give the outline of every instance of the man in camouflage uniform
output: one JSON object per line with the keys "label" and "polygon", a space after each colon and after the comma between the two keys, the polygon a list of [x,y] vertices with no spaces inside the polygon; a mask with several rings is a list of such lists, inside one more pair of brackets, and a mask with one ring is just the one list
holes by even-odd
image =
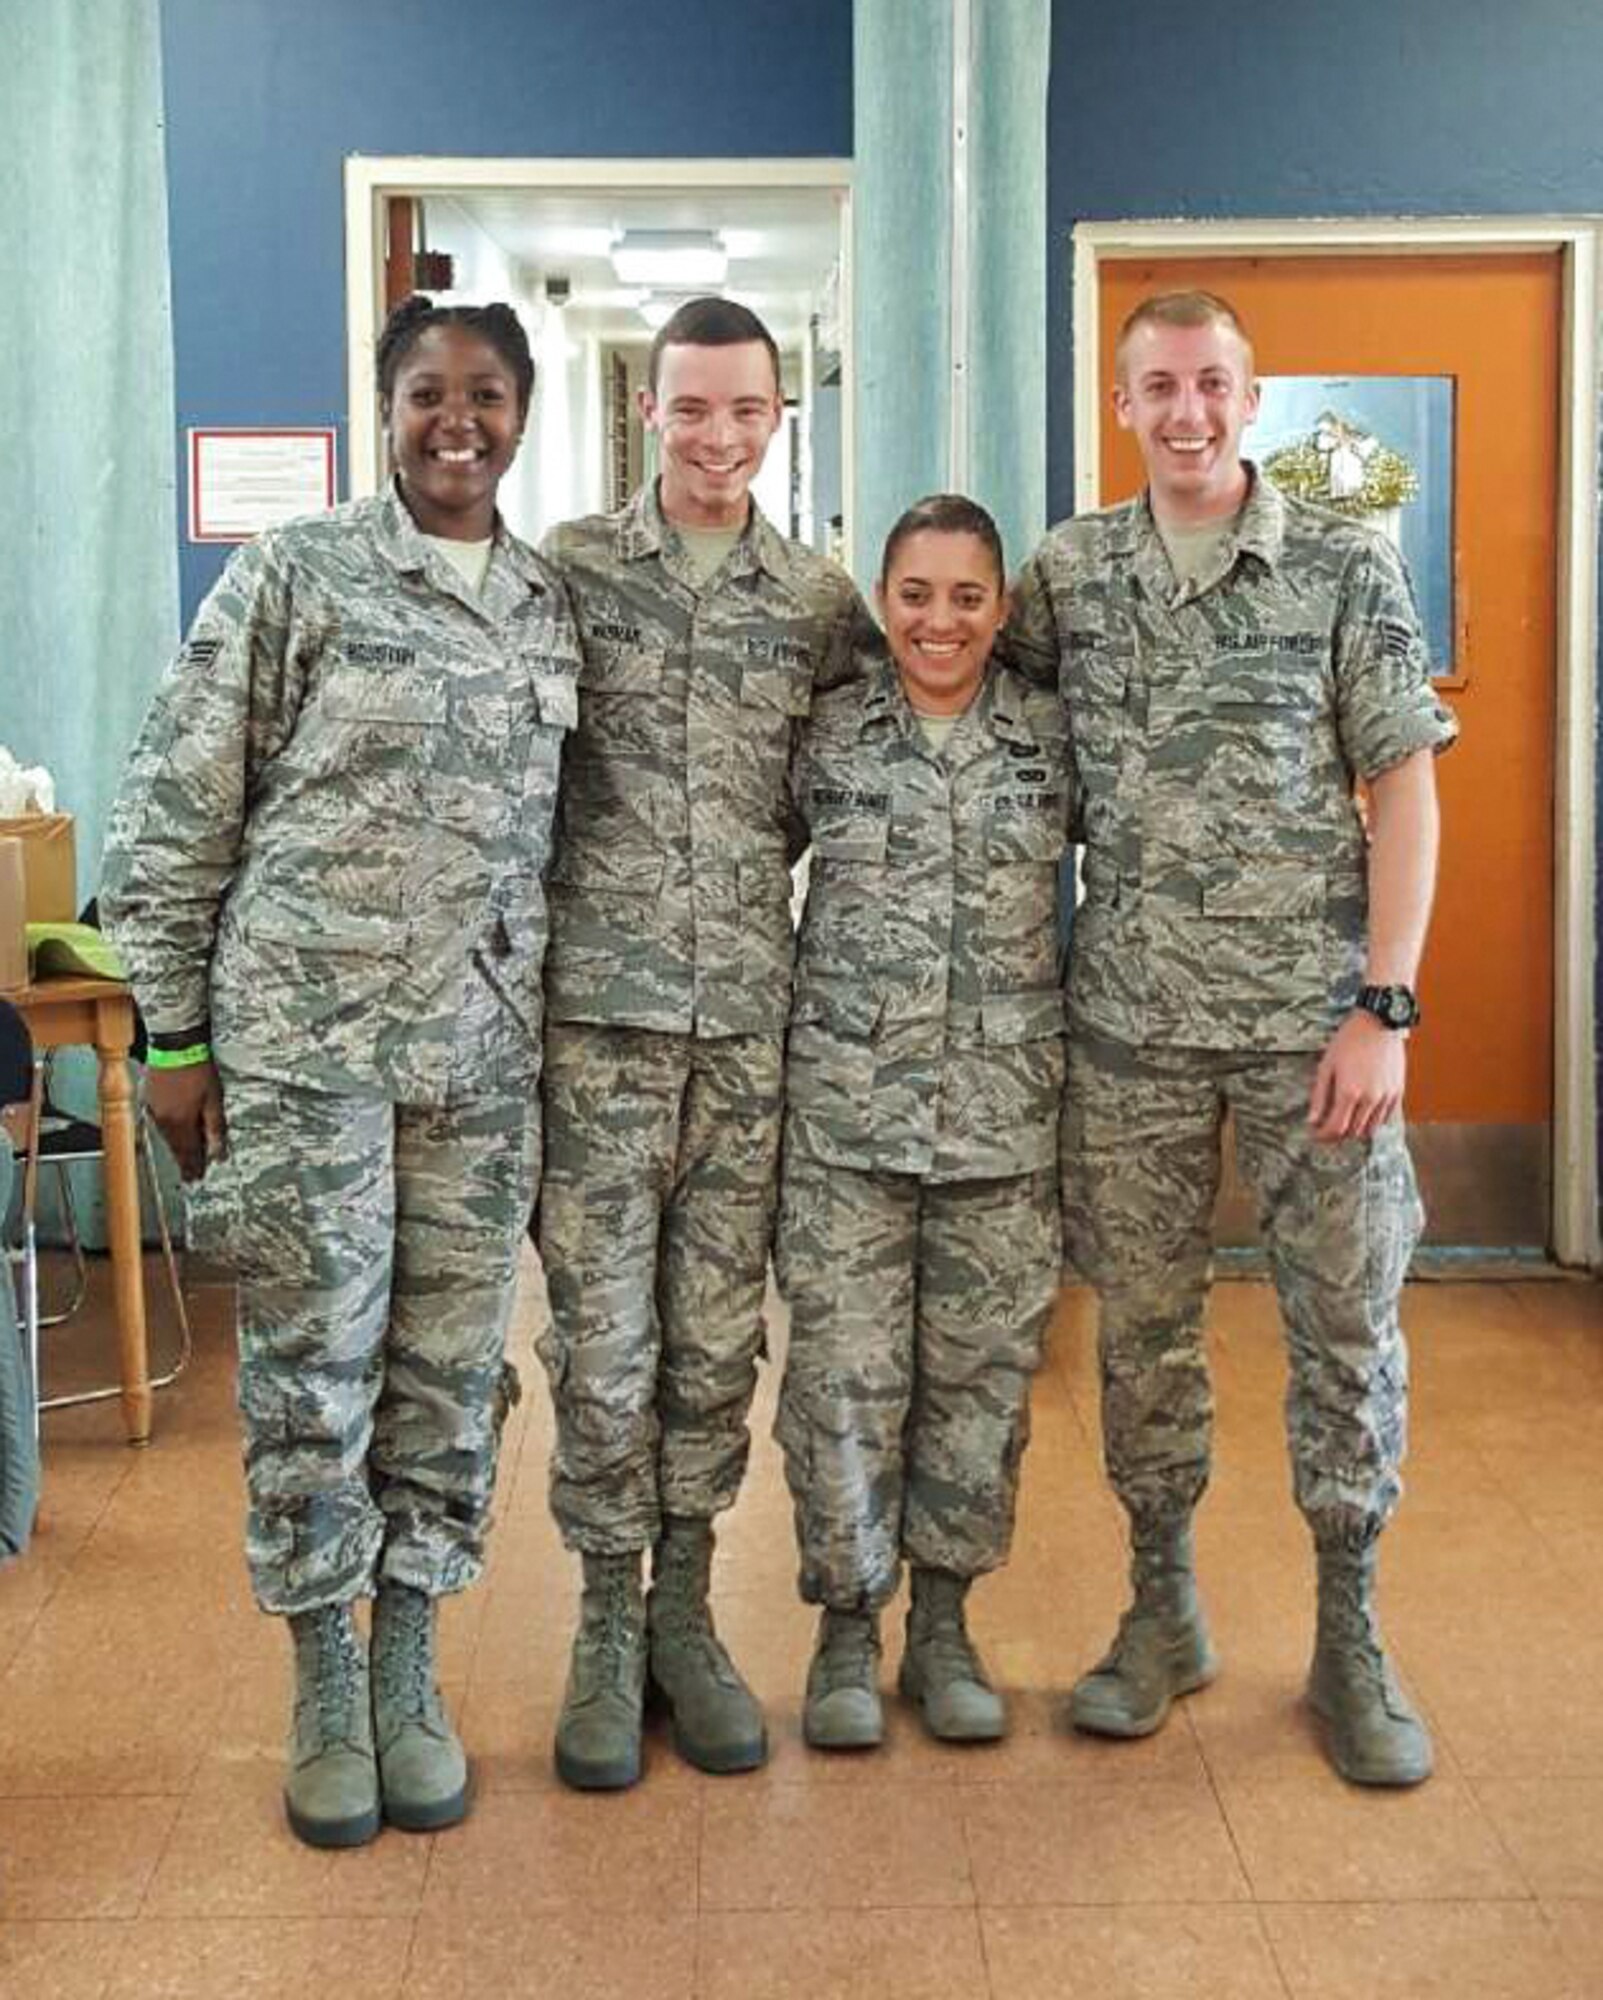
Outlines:
{"label": "man in camouflage uniform", "polygon": [[[1027,565],[1017,590],[1013,656],[1036,673],[1060,672],[1083,798],[1084,894],[1074,936],[1063,1154],[1066,1246],[1100,1295],[1104,1443],[1111,1480],[1132,1521],[1134,1602],[1106,1659],[1074,1688],[1070,1715],[1081,1729],[1128,1737],[1158,1728],[1174,1697],[1206,1684],[1216,1667],[1193,1587],[1190,1520],[1210,1470],[1211,1397],[1201,1338],[1223,1115],[1232,1114],[1241,1171],[1254,1190],[1290,1345],[1288,1428],[1297,1498],[1317,1544],[1318,1628],[1309,1691],[1337,1768],[1353,1782],[1409,1785],[1430,1773],[1430,1739],[1391,1675],[1372,1616],[1375,1541],[1397,1503],[1405,1433],[1406,1361],[1397,1300],[1423,1217],[1401,1125],[1405,1040],[1434,881],[1437,823],[1432,757],[1456,732],[1435,694],[1408,582],[1392,547],[1373,531],[1282,496],[1239,457],[1240,433],[1257,408],[1250,348],[1228,304],[1196,292],[1147,301],[1122,332],[1114,408],[1140,445],[1150,484],[1140,500],[1059,526]],[[1368,841],[1354,797],[1355,779],[1369,791]]]}
{"label": "man in camouflage uniform", "polygon": [[[965,1632],[963,1604],[970,1581],[1007,1560],[1031,1386],[1060,1273],[1056,1132],[1063,1072],[1062,1001],[1056,965],[1058,865],[1068,824],[1068,746],[1060,702],[996,663],[938,750],[889,658],[878,656],[865,677],[817,704],[796,772],[797,803],[813,844],[790,1030],[777,1266],[792,1321],[777,1427],[795,1507],[802,1598],[823,1608],[803,1719],[814,1747],[855,1750],[881,1741],[878,1612],[896,1590],[904,1554],[912,1567],[912,1600],[900,1681],[934,1735],[957,1741],[1000,1737],[1006,1717]],[[963,535],[974,504],[941,495],[906,516]]]}
{"label": "man in camouflage uniform", "polygon": [[208,1083],[206,1149],[184,1158],[196,1246],[232,1265],[239,1281],[239,1401],[245,1428],[249,1564],[257,1602],[291,1621],[301,1691],[287,1802],[295,1830],[316,1845],[351,1845],[377,1831],[366,1657],[351,1654],[348,1605],[376,1591],[373,1657],[386,1816],[394,1825],[439,1826],[465,1810],[465,1763],[430,1683],[414,1682],[404,1743],[385,1738],[383,1659],[430,1662],[434,1599],[467,1585],[481,1570],[504,1400],[503,1347],[516,1265],[539,1170],[538,1078],[546,917],[543,886],[563,739],[577,720],[577,644],[565,593],[548,565],[498,528],[479,592],[423,537],[395,490],[265,534],[235,554],[154,699],[113,812],[100,899],[157,1051],[212,1056],[188,1073]]}
{"label": "man in camouflage uniform", "polygon": [[[551,1324],[542,1346],[557,1415],[551,1502],[565,1541],[583,1557],[582,1615],[555,1746],[558,1772],[579,1788],[618,1788],[637,1779],[646,1666],[671,1707],[681,1753],[711,1772],[749,1769],[767,1755],[762,1713],[715,1636],[706,1604],[714,1514],[733,1503],[746,1463],[779,1134],[782,1042],[790,979],[787,771],[794,735],[819,685],[846,674],[861,602],[843,572],[774,532],[747,494],[781,416],[777,352],[760,320],[727,300],[684,305],[656,336],[641,407],[661,447],[661,472],[617,515],[567,523],[547,541],[575,600],[583,654],[581,724],[567,751],[553,876],[545,1095],[547,1161],[538,1239],[549,1282]],[[649,1614],[641,1595],[640,1552],[656,1548]]]}

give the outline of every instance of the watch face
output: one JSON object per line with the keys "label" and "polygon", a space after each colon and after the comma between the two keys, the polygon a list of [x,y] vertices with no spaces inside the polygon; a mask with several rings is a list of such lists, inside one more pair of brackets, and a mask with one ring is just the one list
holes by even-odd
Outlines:
{"label": "watch face", "polygon": [[1409,988],[1401,985],[1365,987],[1359,994],[1357,1003],[1388,1028],[1410,1028],[1419,1022],[1421,1014],[1417,1001]]}

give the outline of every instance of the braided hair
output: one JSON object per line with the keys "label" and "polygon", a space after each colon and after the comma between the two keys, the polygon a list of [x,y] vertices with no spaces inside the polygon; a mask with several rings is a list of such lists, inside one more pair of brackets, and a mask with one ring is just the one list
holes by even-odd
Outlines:
{"label": "braided hair", "polygon": [[386,405],[393,401],[394,386],[401,365],[423,334],[435,327],[459,327],[488,343],[515,377],[520,413],[526,413],[533,393],[535,369],[526,334],[516,311],[503,301],[482,305],[438,305],[425,294],[413,293],[391,310],[378,337],[375,356],[379,391]]}

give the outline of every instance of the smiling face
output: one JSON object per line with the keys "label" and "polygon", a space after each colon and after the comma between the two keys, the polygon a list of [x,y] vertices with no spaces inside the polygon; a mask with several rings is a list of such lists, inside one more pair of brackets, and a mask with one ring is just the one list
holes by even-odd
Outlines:
{"label": "smiling face", "polygon": [[526,416],[513,372],[491,344],[462,327],[432,326],[421,333],[396,367],[392,397],[382,408],[389,444],[406,505],[421,531],[449,539],[483,540],[493,532],[497,485],[515,456]]}
{"label": "smiling face", "polygon": [[695,527],[744,526],[748,511],[748,490],[783,415],[771,354],[760,340],[719,345],[671,343],[662,350],[656,386],[640,391],[640,408],[647,429],[656,432],[661,441],[660,502],[667,519]]}
{"label": "smiling face", "polygon": [[1250,352],[1239,334],[1224,322],[1212,320],[1194,327],[1145,321],[1132,329],[1125,342],[1113,397],[1118,423],[1135,435],[1146,469],[1154,510],[1165,520],[1200,522],[1234,513],[1245,498],[1248,480],[1240,455],[1241,433],[1257,414],[1258,398]]}
{"label": "smiling face", "polygon": [[982,682],[992,645],[1007,613],[1007,597],[994,554],[974,533],[921,529],[898,540],[876,596],[889,647],[911,706],[918,712],[935,715],[959,714],[969,706]]}

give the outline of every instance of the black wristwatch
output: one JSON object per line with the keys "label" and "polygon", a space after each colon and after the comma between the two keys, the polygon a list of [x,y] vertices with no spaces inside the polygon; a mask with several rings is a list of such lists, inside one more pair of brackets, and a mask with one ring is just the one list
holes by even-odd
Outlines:
{"label": "black wristwatch", "polygon": [[1398,1031],[1410,1029],[1418,1025],[1422,1017],[1418,1001],[1412,989],[1402,984],[1387,985],[1365,985],[1358,990],[1355,1003],[1357,1008],[1369,1013],[1386,1028]]}

